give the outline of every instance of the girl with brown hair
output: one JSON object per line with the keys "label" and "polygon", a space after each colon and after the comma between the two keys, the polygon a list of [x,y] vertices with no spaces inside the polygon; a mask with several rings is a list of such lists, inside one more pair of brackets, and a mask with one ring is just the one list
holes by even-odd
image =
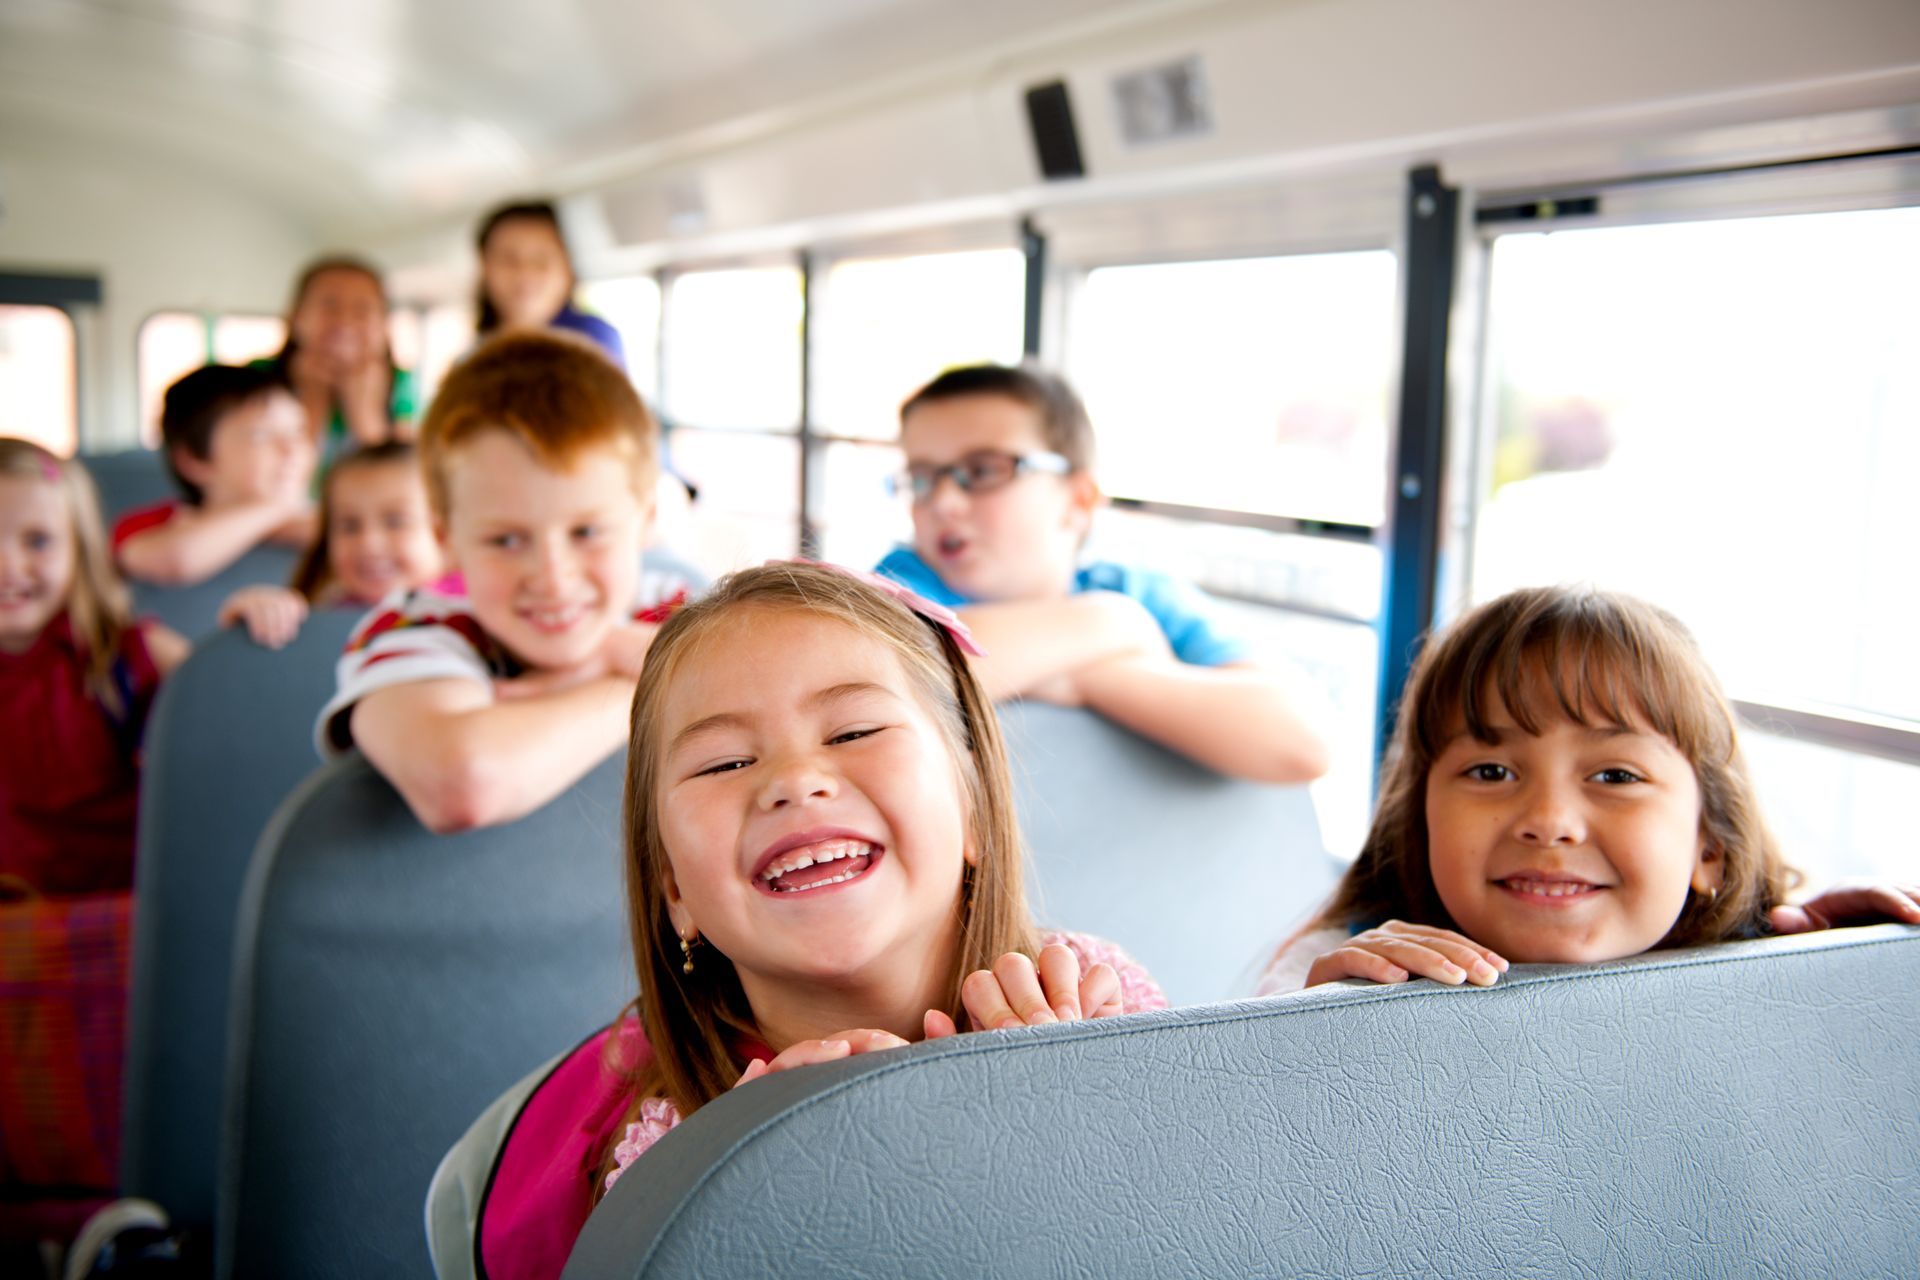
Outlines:
{"label": "girl with brown hair", "polygon": [[1411,672],[1381,785],[1376,815],[1362,851],[1326,906],[1275,958],[1259,988],[1268,994],[1341,979],[1491,984],[1510,962],[1591,963],[1649,951],[1822,927],[1844,919],[1885,917],[1920,924],[1920,889],[1844,885],[1796,908],[1785,903],[1797,880],[1765,823],[1738,743],[1734,713],[1690,634],[1671,614],[1631,597],[1579,586],[1521,589],[1475,608],[1430,642]]}

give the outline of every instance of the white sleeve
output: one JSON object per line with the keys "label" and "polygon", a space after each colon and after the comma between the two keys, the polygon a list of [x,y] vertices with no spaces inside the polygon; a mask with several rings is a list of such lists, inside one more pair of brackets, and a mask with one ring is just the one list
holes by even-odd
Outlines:
{"label": "white sleeve", "polygon": [[1352,936],[1346,927],[1335,925],[1312,930],[1300,935],[1278,953],[1261,977],[1255,995],[1264,996],[1292,993],[1304,988],[1309,970],[1318,957],[1343,945]]}
{"label": "white sleeve", "polygon": [[370,693],[400,684],[437,679],[469,679],[490,687],[493,673],[475,645],[455,627],[439,621],[423,620],[398,610],[388,609],[372,613],[355,631],[337,665],[337,691],[318,716],[315,728],[315,744],[323,759],[342,754],[352,747],[349,711]]}

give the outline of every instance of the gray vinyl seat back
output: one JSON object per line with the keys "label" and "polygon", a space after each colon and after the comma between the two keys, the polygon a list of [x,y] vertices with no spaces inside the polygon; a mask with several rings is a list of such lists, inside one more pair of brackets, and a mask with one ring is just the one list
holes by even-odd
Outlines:
{"label": "gray vinyl seat back", "polygon": [[385,780],[356,753],[330,763],[308,779],[274,816],[248,875],[236,943],[229,1100],[216,1235],[216,1269],[221,1276],[414,1276],[431,1274],[419,1207],[442,1154],[496,1095],[543,1060],[612,1019],[633,993],[619,848],[623,754],[611,758],[550,804],[515,823],[444,837],[428,834]]}
{"label": "gray vinyl seat back", "polygon": [[137,448],[107,453],[81,454],[78,460],[85,466],[99,494],[103,517],[109,528],[123,515],[136,508],[154,504],[178,496],[178,489],[167,470],[163,456],[159,451]]}
{"label": "gray vinyl seat back", "polygon": [[292,643],[278,652],[257,646],[239,629],[209,637],[164,683],[146,731],[136,862],[135,913],[123,1119],[123,1189],[163,1205],[176,1224],[211,1228],[214,1216],[235,919],[247,866],[273,811],[317,765],[311,726],[334,688],[335,664],[358,614],[324,609],[311,616]]}
{"label": "gray vinyl seat back", "polygon": [[1000,705],[1023,832],[1031,856],[1029,886],[1039,920],[1052,926],[1099,935],[1122,945],[1154,975],[1175,1005],[1228,999],[1252,990],[1264,957],[1332,887],[1333,865],[1324,848],[1310,794],[1304,786],[1274,786],[1227,778],[1193,764],[1088,711],[1017,702]]}
{"label": "gray vinyl seat back", "polygon": [[564,1274],[570,1280],[681,1276],[1466,1276],[1567,1277],[1819,1275],[1913,1277],[1920,1261],[1920,929],[1885,926],[1660,955],[1580,969],[1518,967],[1493,988],[1334,986],[1284,998],[961,1037],[782,1074],[720,1098],[662,1139],[592,1214]]}
{"label": "gray vinyl seat back", "polygon": [[290,581],[301,553],[290,547],[263,544],[254,547],[221,572],[202,582],[184,586],[163,586],[131,580],[135,615],[154,617],[196,644],[216,632],[219,608],[232,593],[243,587],[262,584],[285,585]]}

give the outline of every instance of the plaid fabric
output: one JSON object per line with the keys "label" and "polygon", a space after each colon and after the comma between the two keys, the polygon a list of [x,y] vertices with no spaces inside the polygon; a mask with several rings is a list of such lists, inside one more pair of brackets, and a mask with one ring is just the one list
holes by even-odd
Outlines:
{"label": "plaid fabric", "polygon": [[117,1184],[122,1070],[132,908],[130,893],[0,901],[0,1193],[12,1199],[29,1190],[111,1189]]}

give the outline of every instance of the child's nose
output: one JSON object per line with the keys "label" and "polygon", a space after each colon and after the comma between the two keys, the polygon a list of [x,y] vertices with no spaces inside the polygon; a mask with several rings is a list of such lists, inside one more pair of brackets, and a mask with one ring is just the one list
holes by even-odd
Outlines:
{"label": "child's nose", "polygon": [[832,799],[837,792],[837,783],[833,775],[808,754],[794,754],[771,760],[759,799],[763,811],[771,811],[812,800]]}
{"label": "child's nose", "polygon": [[578,577],[578,567],[572,549],[562,540],[556,539],[541,544],[537,549],[536,580],[543,587],[552,589],[571,584]]}
{"label": "child's nose", "polygon": [[1566,787],[1549,784],[1539,784],[1525,792],[1524,806],[1516,830],[1521,841],[1542,845],[1579,844],[1585,840],[1585,821],[1576,798]]}

